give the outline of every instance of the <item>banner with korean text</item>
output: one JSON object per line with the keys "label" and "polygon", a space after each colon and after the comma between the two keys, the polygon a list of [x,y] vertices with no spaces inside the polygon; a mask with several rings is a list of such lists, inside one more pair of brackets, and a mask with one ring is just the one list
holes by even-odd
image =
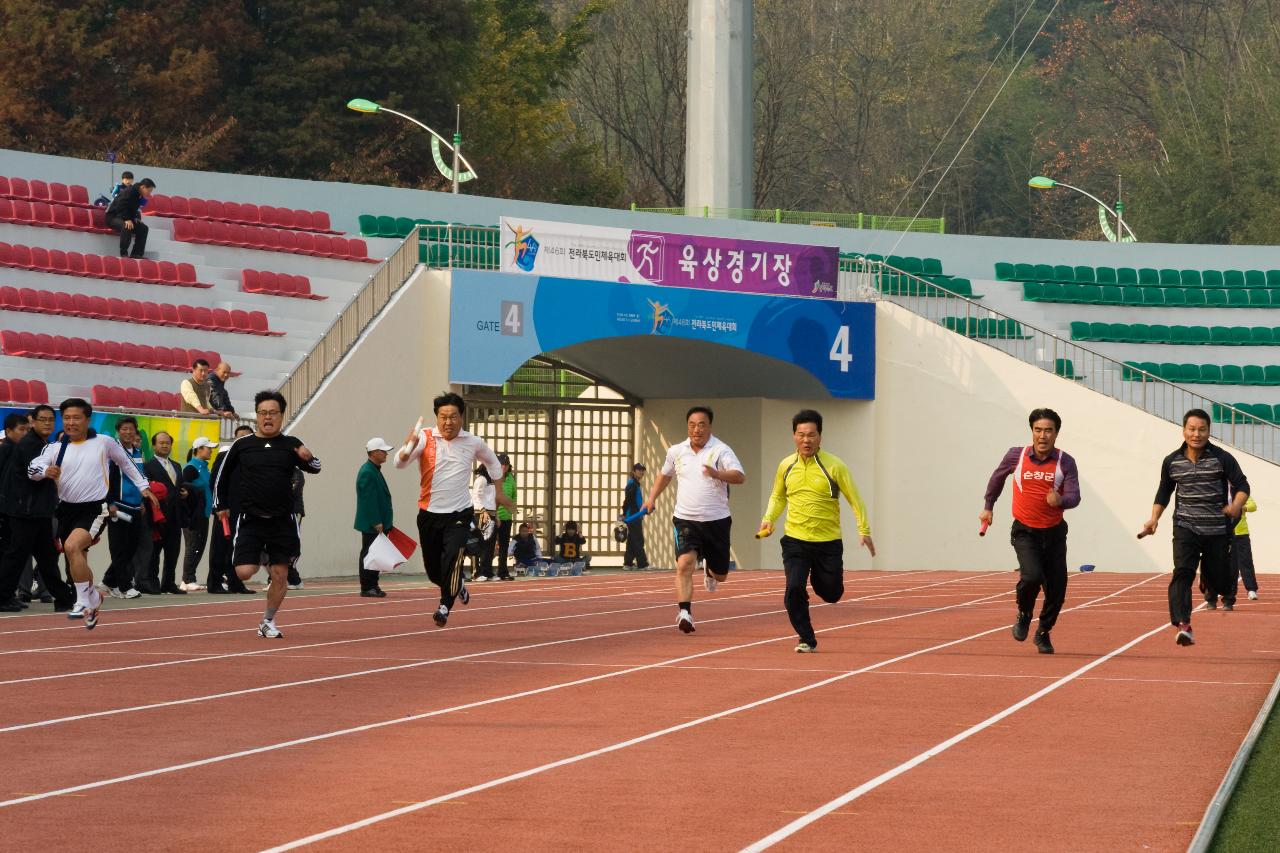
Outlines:
{"label": "banner with korean text", "polygon": [[838,270],[838,248],[804,245],[501,217],[501,271],[511,273],[759,294],[835,299]]}

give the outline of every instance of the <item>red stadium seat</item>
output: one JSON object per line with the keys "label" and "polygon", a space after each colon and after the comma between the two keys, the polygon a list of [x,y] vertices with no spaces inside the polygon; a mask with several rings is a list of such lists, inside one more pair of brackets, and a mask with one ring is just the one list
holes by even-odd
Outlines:
{"label": "red stadium seat", "polygon": [[142,324],[146,323],[145,309],[141,301],[137,300],[127,300],[125,304],[127,319],[132,322]]}
{"label": "red stadium seat", "polygon": [[176,285],[180,282],[176,263],[168,261],[161,261],[158,263],[160,280],[163,284],[172,285]]}
{"label": "red stadium seat", "polygon": [[47,404],[49,400],[48,388],[45,382],[41,380],[28,380],[29,392],[29,402],[35,404]]}
{"label": "red stadium seat", "polygon": [[250,331],[250,321],[248,312],[240,309],[234,309],[230,312],[232,321],[232,328],[238,332],[246,332]]}
{"label": "red stadium seat", "polygon": [[50,265],[48,249],[42,247],[29,247],[31,259],[30,265],[32,269],[41,270],[48,270]]}
{"label": "red stadium seat", "polygon": [[104,349],[107,363],[112,364],[126,364],[122,343],[115,341],[102,341]]}
{"label": "red stadium seat", "polygon": [[197,281],[195,269],[193,265],[189,263],[178,263],[177,266],[179,280],[183,285],[190,286],[195,285]]}
{"label": "red stadium seat", "polygon": [[180,196],[170,196],[170,209],[173,216],[177,217],[186,218],[191,215],[190,210],[189,201],[186,197]]}
{"label": "red stadium seat", "polygon": [[143,393],[143,408],[150,410],[160,410],[162,407],[159,393],[153,390],[145,390]]}
{"label": "red stadium seat", "polygon": [[9,401],[12,400],[9,381],[5,379],[0,379],[0,401]]}
{"label": "red stadium seat", "polygon": [[188,199],[189,215],[192,219],[200,220],[207,219],[209,215],[208,204],[205,200],[193,197]]}
{"label": "red stadium seat", "polygon": [[241,290],[245,292],[261,292],[262,286],[262,281],[264,274],[256,270],[244,269],[240,272],[241,286]]}
{"label": "red stadium seat", "polygon": [[125,389],[125,394],[124,407],[132,409],[138,409],[143,408],[144,401],[143,392],[139,389],[130,387]]}
{"label": "red stadium seat", "polygon": [[[185,327],[192,328],[199,328],[200,325],[196,318],[194,306],[184,305],[173,306],[177,313],[179,324]],[[162,307],[162,313],[165,311]]]}
{"label": "red stadium seat", "polygon": [[122,278],[122,272],[123,268],[120,257],[109,255],[100,256],[103,270],[102,277],[113,279],[118,279]]}
{"label": "red stadium seat", "polygon": [[24,178],[12,177],[10,181],[12,197],[22,199],[30,199],[30,188],[28,183]]}
{"label": "red stadium seat", "polygon": [[250,225],[259,225],[261,222],[260,210],[257,205],[250,203],[243,203],[240,208],[241,221]]}
{"label": "red stadium seat", "polygon": [[87,209],[78,207],[66,207],[70,218],[70,227],[77,230],[91,230],[95,227],[91,211]]}
{"label": "red stadium seat", "polygon": [[348,250],[350,257],[361,260],[377,260],[369,258],[367,243],[363,240],[356,238],[347,240]]}
{"label": "red stadium seat", "polygon": [[323,236],[318,236],[308,232],[298,232],[295,236],[297,247],[297,251],[302,254],[316,254],[319,250],[322,241],[329,239]]}
{"label": "red stadium seat", "polygon": [[145,367],[150,366],[150,359],[144,357],[141,349],[141,345],[130,342],[121,342],[121,347],[120,362],[128,366],[139,367]]}
{"label": "red stadium seat", "polygon": [[291,231],[277,229],[273,232],[276,236],[275,243],[275,247],[281,251],[294,253],[298,253],[297,235]]}
{"label": "red stadium seat", "polygon": [[182,219],[176,219],[172,224],[172,228],[171,235],[174,240],[186,242],[191,241],[194,231],[192,225],[188,220]]}
{"label": "red stadium seat", "polygon": [[58,249],[49,249],[49,268],[53,271],[62,274],[69,274],[67,254],[65,251]]}
{"label": "red stadium seat", "polygon": [[289,277],[292,284],[292,293],[298,296],[315,299],[324,297],[315,295],[312,291],[310,281],[306,276],[300,275],[293,275]]}
{"label": "red stadium seat", "polygon": [[106,224],[105,208],[94,207],[89,209],[93,228],[104,233],[112,233],[112,229]]}
{"label": "red stadium seat", "polygon": [[212,228],[212,224],[206,220],[202,219],[196,219],[191,222],[189,227],[190,235],[187,239],[193,242],[206,243],[210,243],[214,242]]}
{"label": "red stadium seat", "polygon": [[194,325],[198,328],[206,330],[216,330],[217,328],[212,309],[202,306],[196,306],[192,308]]}
{"label": "red stadium seat", "polygon": [[255,334],[266,335],[271,334],[267,315],[261,311],[252,311],[248,313],[249,327]]}
{"label": "red stadium seat", "polygon": [[7,197],[11,195],[11,187],[9,179],[7,176],[0,176],[0,196]]}
{"label": "red stadium seat", "polygon": [[67,253],[68,261],[68,271],[70,275],[82,276],[86,276],[86,257],[81,253],[72,251]]}
{"label": "red stadium seat", "polygon": [[332,231],[330,218],[329,214],[325,211],[311,211],[311,229],[317,231]]}
{"label": "red stadium seat", "polygon": [[27,351],[21,341],[20,333],[10,330],[0,331],[0,347],[6,355],[19,356],[25,355]]}
{"label": "red stadium seat", "polygon": [[101,278],[106,277],[106,273],[104,263],[104,256],[87,254],[84,256],[86,276],[94,278]]}
{"label": "red stadium seat", "polygon": [[56,299],[52,291],[37,291],[38,301],[38,312],[52,314],[57,313]]}
{"label": "red stadium seat", "polygon": [[12,221],[14,217],[14,210],[12,200],[7,198],[0,198],[0,221]]}
{"label": "red stadium seat", "polygon": [[120,257],[121,268],[121,277],[126,280],[133,281],[140,281],[142,278],[139,260],[131,257]]}
{"label": "red stadium seat", "polygon": [[99,364],[110,364],[112,360],[108,357],[104,343],[100,340],[96,339],[89,339],[87,342],[89,353],[90,361]]}
{"label": "red stadium seat", "polygon": [[213,327],[218,330],[224,331],[228,331],[234,328],[232,321],[231,314],[227,309],[218,308],[211,309]]}
{"label": "red stadium seat", "polygon": [[87,188],[81,185],[70,185],[69,190],[71,203],[80,206],[88,206],[90,202]]}
{"label": "red stadium seat", "polygon": [[53,350],[55,359],[63,360],[75,360],[73,346],[70,338],[60,335],[56,335],[53,340],[54,346]]}
{"label": "red stadium seat", "polygon": [[91,403],[95,408],[100,407],[109,407],[113,406],[110,387],[105,385],[93,385],[91,389]]}
{"label": "red stadium seat", "polygon": [[71,338],[71,351],[70,360],[85,363],[91,362],[91,355],[86,338]]}
{"label": "red stadium seat", "polygon": [[172,211],[170,197],[158,194],[153,194],[147,201],[146,212],[151,215],[166,216],[170,215]]}
{"label": "red stadium seat", "polygon": [[44,202],[36,202],[32,204],[33,220],[37,225],[50,226],[54,224],[52,207],[48,204]]}
{"label": "red stadium seat", "polygon": [[11,310],[22,310],[21,296],[17,288],[9,286],[0,286],[0,309]]}
{"label": "red stadium seat", "polygon": [[162,282],[159,265],[156,261],[144,258],[137,261],[141,279],[149,283],[158,283]]}
{"label": "red stadium seat", "polygon": [[50,201],[50,189],[48,184],[44,181],[36,179],[30,181],[30,197],[34,200],[45,202]]}
{"label": "red stadium seat", "polygon": [[55,342],[53,336],[43,333],[35,333],[35,347],[34,351],[42,357],[49,358],[57,358]]}
{"label": "red stadium seat", "polygon": [[9,381],[10,389],[10,395],[11,401],[19,403],[30,403],[30,391],[28,381],[19,379],[12,379]]}
{"label": "red stadium seat", "polygon": [[34,215],[32,206],[30,202],[24,199],[16,199],[12,201],[13,211],[13,221],[30,223],[34,221]]}
{"label": "red stadium seat", "polygon": [[[157,352],[164,349],[144,344],[137,345],[136,357],[140,366],[148,368],[154,368],[163,364],[162,353]],[[165,369],[161,366],[160,369]]]}
{"label": "red stadium seat", "polygon": [[163,325],[164,321],[159,304],[152,302],[143,303],[144,323],[155,325]]}
{"label": "red stadium seat", "polygon": [[69,187],[65,184],[57,182],[50,182],[49,187],[51,201],[62,204],[69,204],[71,201]]}
{"label": "red stadium seat", "polygon": [[98,316],[92,300],[89,295],[80,293],[72,294],[72,312],[74,316],[93,317]]}
{"label": "red stadium seat", "polygon": [[206,202],[207,210],[207,217],[214,220],[226,220],[229,218],[227,214],[226,206],[223,202],[216,200],[209,200]]}
{"label": "red stadium seat", "polygon": [[7,266],[15,266],[14,259],[14,253],[13,248],[9,243],[0,242],[0,265]]}
{"label": "red stadium seat", "polygon": [[66,316],[77,316],[79,312],[75,308],[73,294],[65,292],[58,292],[54,294],[55,300],[55,313]]}
{"label": "red stadium seat", "polygon": [[23,310],[28,311],[36,312],[40,311],[39,293],[32,288],[21,288],[19,292]]}
{"label": "red stadium seat", "polygon": [[52,221],[54,226],[65,229],[72,229],[76,228],[73,211],[82,210],[63,205],[56,204],[51,206],[52,214]]}
{"label": "red stadium seat", "polygon": [[159,305],[163,324],[168,325],[182,325],[177,306],[170,303],[163,303]]}

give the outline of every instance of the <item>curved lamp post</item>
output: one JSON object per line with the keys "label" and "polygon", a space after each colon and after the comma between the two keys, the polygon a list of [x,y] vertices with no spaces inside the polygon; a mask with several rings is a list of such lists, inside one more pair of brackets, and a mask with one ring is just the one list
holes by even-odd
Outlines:
{"label": "curved lamp post", "polygon": [[[1123,232],[1119,236],[1119,242],[1137,242],[1137,237],[1123,220],[1123,202],[1118,200],[1113,211],[1106,203],[1090,193],[1078,187],[1061,182],[1045,176],[1035,176],[1028,181],[1028,186],[1035,189],[1046,190],[1061,187],[1069,189],[1084,195],[1098,204],[1101,210],[1112,213],[1116,216],[1119,230]],[[1111,234],[1109,225],[1104,216],[1100,216],[1104,229],[1111,240],[1116,241],[1116,236]],[[1126,240],[1124,234],[1129,235]]]}
{"label": "curved lamp post", "polygon": [[[454,132],[452,144],[430,127],[408,115],[380,105],[367,99],[357,98],[349,101],[346,106],[353,111],[364,113],[373,113],[384,112],[400,117],[426,130],[432,136],[432,151],[436,166],[443,176],[452,182],[452,192],[456,195],[459,191],[459,183],[477,178],[475,170],[460,153],[461,145],[461,133]],[[440,145],[448,147],[452,153],[452,169],[445,164],[441,151]],[[465,173],[460,170],[460,165],[466,169]]]}

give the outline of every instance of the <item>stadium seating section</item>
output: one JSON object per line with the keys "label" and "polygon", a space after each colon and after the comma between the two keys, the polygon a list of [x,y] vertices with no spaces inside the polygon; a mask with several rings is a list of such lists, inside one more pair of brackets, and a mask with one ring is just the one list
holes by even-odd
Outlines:
{"label": "stadium seating section", "polygon": [[242,292],[258,293],[316,300],[323,300],[328,297],[312,293],[310,281],[306,276],[245,269],[241,271],[240,279]]}
{"label": "stadium seating section", "polygon": [[91,233],[114,233],[105,225],[105,208],[75,206],[71,204],[38,202],[0,198],[0,222],[56,228]]}
{"label": "stadium seating section", "polygon": [[0,176],[0,198],[18,199],[33,202],[68,204],[83,207],[92,207],[86,187],[78,185],[68,185],[56,182],[46,182],[39,180],[28,180],[23,178]]}
{"label": "stadium seating section", "polygon": [[231,224],[206,220],[174,219],[172,237],[178,241],[266,251],[274,251],[336,259],[378,263],[379,259],[369,258],[367,244],[362,240],[269,227]]}
{"label": "stadium seating section", "polygon": [[1082,341],[1161,344],[1245,346],[1280,345],[1280,327],[1258,326],[1193,326],[1133,323],[1129,324],[1074,321],[1071,325],[1072,340]]}
{"label": "stadium seating section", "polygon": [[0,346],[5,354],[10,356],[56,360],[170,371],[189,372],[194,361],[204,357],[212,366],[222,360],[217,352],[92,339],[7,330],[0,331]]}
{"label": "stadium seating section", "polygon": [[1240,385],[1249,386],[1280,386],[1280,365],[1197,364],[1193,363],[1153,362],[1126,361],[1122,376],[1125,380],[1143,381],[1145,373],[1169,382],[1184,384]]}
{"label": "stadium seating section", "polygon": [[93,385],[90,403],[95,407],[104,408],[116,408],[139,409],[159,411],[180,411],[182,401],[180,394],[173,392],[160,392],[129,387],[125,388],[115,386]]}
{"label": "stadium seating section", "polygon": [[1021,339],[1029,339],[1030,335],[1025,334],[1019,322],[1011,319],[981,318],[943,317],[942,324],[947,328],[972,338]]}
{"label": "stadium seating section", "polygon": [[269,331],[267,314],[261,311],[247,311],[99,297],[83,294],[8,287],[0,287],[0,309],[74,317],[213,331],[275,336],[284,333]]}
{"label": "stadium seating section", "polygon": [[1280,405],[1240,403],[1230,404],[1230,408],[1226,405],[1218,403],[1213,403],[1211,415],[1215,423],[1252,423],[1256,422],[1273,423],[1280,423]]}
{"label": "stadium seating section", "polygon": [[1194,287],[1162,287],[1158,285],[1071,284],[1024,282],[1023,297],[1026,301],[1070,303],[1134,307],[1255,308],[1280,307],[1280,290],[1276,290],[1276,302],[1272,301],[1272,290],[1267,288],[1209,289]]}
{"label": "stadium seating section", "polygon": [[130,258],[113,255],[99,255],[0,242],[0,266],[67,275],[184,287],[210,288],[214,285],[197,281],[193,264]]}
{"label": "stadium seating section", "polygon": [[202,220],[235,224],[288,229],[324,234],[338,234],[343,233],[331,229],[329,214],[323,211],[300,210],[270,206],[154,194],[149,200],[144,210],[145,214],[180,219]]}
{"label": "stadium seating section", "polygon": [[9,403],[28,404],[49,403],[49,396],[46,384],[42,380],[0,379],[0,402]]}
{"label": "stadium seating section", "polygon": [[881,289],[886,295],[907,296],[939,296],[944,295],[926,286],[921,286],[919,278],[946,292],[969,299],[981,299],[983,295],[973,293],[971,279],[952,276],[944,273],[940,259],[898,255],[882,256],[877,254],[841,253],[840,260],[865,260],[881,262],[910,275],[900,276],[891,273],[881,278]]}

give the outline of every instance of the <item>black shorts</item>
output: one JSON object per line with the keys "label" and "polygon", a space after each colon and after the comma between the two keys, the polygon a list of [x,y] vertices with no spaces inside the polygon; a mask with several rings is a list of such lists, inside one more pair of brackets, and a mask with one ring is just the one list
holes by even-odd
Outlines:
{"label": "black shorts", "polygon": [[264,556],[267,565],[284,564],[293,567],[300,555],[300,539],[296,520],[292,515],[270,518],[241,515],[233,528],[232,557],[234,566],[263,564]]}
{"label": "black shorts", "polygon": [[55,516],[57,521],[57,539],[63,543],[75,530],[83,530],[89,533],[95,543],[102,535],[108,516],[105,502],[95,502],[77,503],[63,502],[58,505]]}
{"label": "black shorts", "polygon": [[703,522],[686,520],[673,516],[676,544],[676,556],[695,551],[711,571],[717,574],[724,574],[729,570],[731,517]]}

